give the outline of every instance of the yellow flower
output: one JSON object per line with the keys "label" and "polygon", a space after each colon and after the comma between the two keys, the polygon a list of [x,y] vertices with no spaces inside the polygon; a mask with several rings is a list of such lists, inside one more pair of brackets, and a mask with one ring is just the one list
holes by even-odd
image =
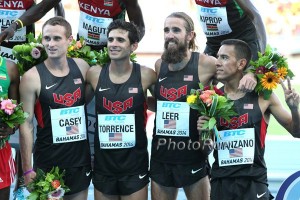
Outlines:
{"label": "yellow flower", "polygon": [[284,80],[286,76],[288,73],[287,68],[283,67],[279,67],[281,68],[278,68],[277,72],[278,78]]}
{"label": "yellow flower", "polygon": [[70,51],[74,50],[74,46],[69,46],[68,51]]}
{"label": "yellow flower", "polygon": [[196,103],[197,95],[193,94],[192,95],[188,95],[187,99],[187,103],[189,104],[193,104]]}
{"label": "yellow flower", "polygon": [[263,77],[262,76],[261,83],[264,89],[266,89],[271,90],[276,88],[278,83],[279,83],[279,79],[277,75],[272,72],[267,72]]}

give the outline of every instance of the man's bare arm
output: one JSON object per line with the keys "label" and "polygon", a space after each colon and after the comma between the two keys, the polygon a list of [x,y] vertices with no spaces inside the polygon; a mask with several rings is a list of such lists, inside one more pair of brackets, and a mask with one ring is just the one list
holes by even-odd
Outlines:
{"label": "man's bare arm", "polygon": [[129,20],[134,22],[138,27],[140,31],[141,35],[140,41],[142,39],[145,34],[145,26],[142,11],[138,2],[138,0],[122,0],[124,3],[125,4],[127,13]]}
{"label": "man's bare arm", "polygon": [[14,32],[18,29],[23,27],[20,26],[26,26],[34,23],[40,19],[50,10],[60,2],[60,0],[44,0],[27,10],[24,14],[19,17],[19,20],[23,23],[21,24],[20,22],[16,23],[12,23],[9,27],[3,30],[0,34],[0,43],[14,36]]}

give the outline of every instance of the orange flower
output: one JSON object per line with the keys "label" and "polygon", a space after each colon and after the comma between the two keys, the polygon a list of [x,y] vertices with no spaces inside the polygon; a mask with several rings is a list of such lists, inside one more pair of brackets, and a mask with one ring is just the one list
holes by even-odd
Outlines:
{"label": "orange flower", "polygon": [[287,69],[284,67],[280,67],[279,69],[278,67],[277,74],[280,80],[281,78],[283,81],[288,73]]}
{"label": "orange flower", "polygon": [[278,83],[279,83],[279,79],[277,75],[272,72],[268,72],[262,77],[261,82],[261,83],[264,89],[271,90],[276,88]]}
{"label": "orange flower", "polygon": [[209,106],[212,102],[212,97],[215,93],[215,91],[213,90],[206,90],[201,92],[203,93],[199,96],[202,101]]}

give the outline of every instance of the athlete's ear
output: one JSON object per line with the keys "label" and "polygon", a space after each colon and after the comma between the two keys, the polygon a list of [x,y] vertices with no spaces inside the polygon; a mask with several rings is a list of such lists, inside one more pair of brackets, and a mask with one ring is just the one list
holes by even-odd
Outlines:
{"label": "athlete's ear", "polygon": [[241,58],[243,59],[240,59],[237,61],[238,65],[238,69],[242,71],[246,68],[247,60],[245,58]]}
{"label": "athlete's ear", "polygon": [[136,42],[132,44],[131,45],[131,52],[134,52],[138,47],[138,43]]}
{"label": "athlete's ear", "polygon": [[192,32],[187,33],[187,37],[188,43],[194,38],[195,38],[196,33],[194,31],[190,31]]}
{"label": "athlete's ear", "polygon": [[73,37],[71,34],[68,39],[70,43],[71,41],[72,43]]}

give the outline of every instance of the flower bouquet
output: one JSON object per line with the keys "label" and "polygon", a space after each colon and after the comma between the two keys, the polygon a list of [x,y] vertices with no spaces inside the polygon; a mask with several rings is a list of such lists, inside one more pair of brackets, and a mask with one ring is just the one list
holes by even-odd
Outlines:
{"label": "flower bouquet", "polygon": [[[97,63],[97,64],[101,65],[101,66],[105,64],[110,62],[110,58],[108,54],[108,50],[107,47],[104,47],[102,50],[101,49],[97,55],[97,59],[96,57]],[[130,56],[130,61],[135,63],[136,61],[136,54],[134,53],[133,52]]]}
{"label": "flower bouquet", "polygon": [[292,78],[294,75],[292,71],[290,70],[287,62],[285,57],[276,52],[276,49],[272,49],[268,44],[263,55],[261,52],[258,52],[258,60],[254,61],[250,60],[250,66],[248,70],[255,74],[258,80],[258,82],[254,90],[260,94],[263,94],[265,100],[269,99],[273,89],[275,89],[280,81],[283,81],[288,77]]}
{"label": "flower bouquet", "polygon": [[[0,119],[1,123],[6,124],[8,127],[13,128],[23,123],[28,116],[28,113],[24,112],[22,107],[23,105],[23,103],[17,104],[17,101],[15,100],[4,98],[1,97],[0,100]],[[0,139],[0,149],[4,147],[6,143],[7,140],[9,140],[9,137],[5,137]]]}
{"label": "flower bouquet", "polygon": [[41,170],[42,169],[37,169],[36,176],[31,183],[29,183],[27,187],[31,192],[30,195],[26,198],[29,200],[62,200],[64,195],[67,192],[71,190],[64,184],[64,181],[63,176],[65,175],[65,171],[64,170],[61,174],[59,168],[60,167],[53,167],[50,172],[46,173]]}
{"label": "flower bouquet", "polygon": [[215,86],[210,85],[205,87],[199,82],[199,90],[192,89],[187,97],[187,102],[191,108],[197,110],[202,115],[210,117],[210,120],[205,123],[203,127],[204,129],[208,128],[208,131],[202,133],[201,140],[205,141],[211,138],[211,134],[213,130],[214,130],[217,137],[216,118],[223,118],[228,121],[230,120],[230,116],[233,116],[237,114],[232,107],[234,102],[228,99],[224,95],[224,93]]}
{"label": "flower bouquet", "polygon": [[81,36],[79,41],[77,41],[73,39],[71,43],[68,48],[67,53],[67,57],[78,58],[80,58],[84,60],[91,66],[96,64],[97,62],[96,58],[99,53],[96,51],[91,50],[91,47],[87,45],[83,37],[82,38]]}
{"label": "flower bouquet", "polygon": [[42,38],[41,34],[39,35],[37,39],[35,39],[33,33],[30,33],[26,35],[28,42],[20,45],[15,45],[12,50],[13,55],[15,56],[18,61],[17,64],[19,71],[20,75],[22,75],[32,67],[44,61],[48,56],[45,50],[43,45],[41,44]]}

